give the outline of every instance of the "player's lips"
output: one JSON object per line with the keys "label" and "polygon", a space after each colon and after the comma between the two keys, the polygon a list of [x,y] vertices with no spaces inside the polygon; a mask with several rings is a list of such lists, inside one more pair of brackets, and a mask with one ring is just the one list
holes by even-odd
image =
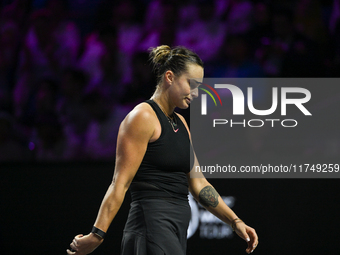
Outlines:
{"label": "player's lips", "polygon": [[191,103],[191,99],[187,97],[185,97],[187,103],[190,104]]}

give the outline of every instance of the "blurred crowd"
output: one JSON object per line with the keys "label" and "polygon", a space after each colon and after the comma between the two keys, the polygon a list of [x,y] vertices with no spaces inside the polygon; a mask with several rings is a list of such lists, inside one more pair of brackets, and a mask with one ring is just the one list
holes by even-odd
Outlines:
{"label": "blurred crowd", "polygon": [[340,71],[340,0],[278,0],[274,1],[222,0],[179,1],[171,0],[126,0],[122,1],[100,0],[3,0],[0,9],[0,161],[12,161],[110,160],[114,159],[118,128],[125,115],[138,103],[150,97],[156,84],[151,68],[148,64],[148,48],[163,44],[172,46],[181,45],[196,51],[205,62],[205,77],[337,77]]}

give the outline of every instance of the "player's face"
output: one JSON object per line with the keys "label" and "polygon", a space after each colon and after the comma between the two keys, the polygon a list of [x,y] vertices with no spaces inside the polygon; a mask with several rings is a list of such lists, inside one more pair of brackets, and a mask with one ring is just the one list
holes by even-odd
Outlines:
{"label": "player's face", "polygon": [[186,109],[194,98],[198,97],[198,85],[203,79],[204,71],[202,67],[198,65],[194,64],[189,64],[187,68],[187,72],[184,73],[178,77],[175,77],[174,81],[172,85],[173,99],[176,106],[182,109]]}

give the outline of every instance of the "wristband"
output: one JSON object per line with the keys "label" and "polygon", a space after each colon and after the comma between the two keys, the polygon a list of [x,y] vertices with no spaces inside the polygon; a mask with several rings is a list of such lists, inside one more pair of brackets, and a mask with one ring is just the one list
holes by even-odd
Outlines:
{"label": "wristband", "polygon": [[94,226],[93,227],[91,233],[95,234],[97,236],[102,239],[104,239],[104,238],[106,234],[105,232],[101,230]]}

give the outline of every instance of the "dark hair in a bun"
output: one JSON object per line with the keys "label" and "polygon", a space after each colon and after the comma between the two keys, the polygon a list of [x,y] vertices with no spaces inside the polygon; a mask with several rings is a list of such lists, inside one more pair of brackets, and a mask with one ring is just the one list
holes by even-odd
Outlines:
{"label": "dark hair in a bun", "polygon": [[160,84],[163,75],[166,71],[171,70],[174,74],[178,76],[182,74],[183,72],[187,71],[187,64],[196,64],[203,67],[203,62],[197,54],[190,50],[184,47],[179,46],[171,49],[168,45],[162,45],[155,48],[150,48],[150,61],[152,62],[154,71],[155,71],[157,78],[157,83]]}

